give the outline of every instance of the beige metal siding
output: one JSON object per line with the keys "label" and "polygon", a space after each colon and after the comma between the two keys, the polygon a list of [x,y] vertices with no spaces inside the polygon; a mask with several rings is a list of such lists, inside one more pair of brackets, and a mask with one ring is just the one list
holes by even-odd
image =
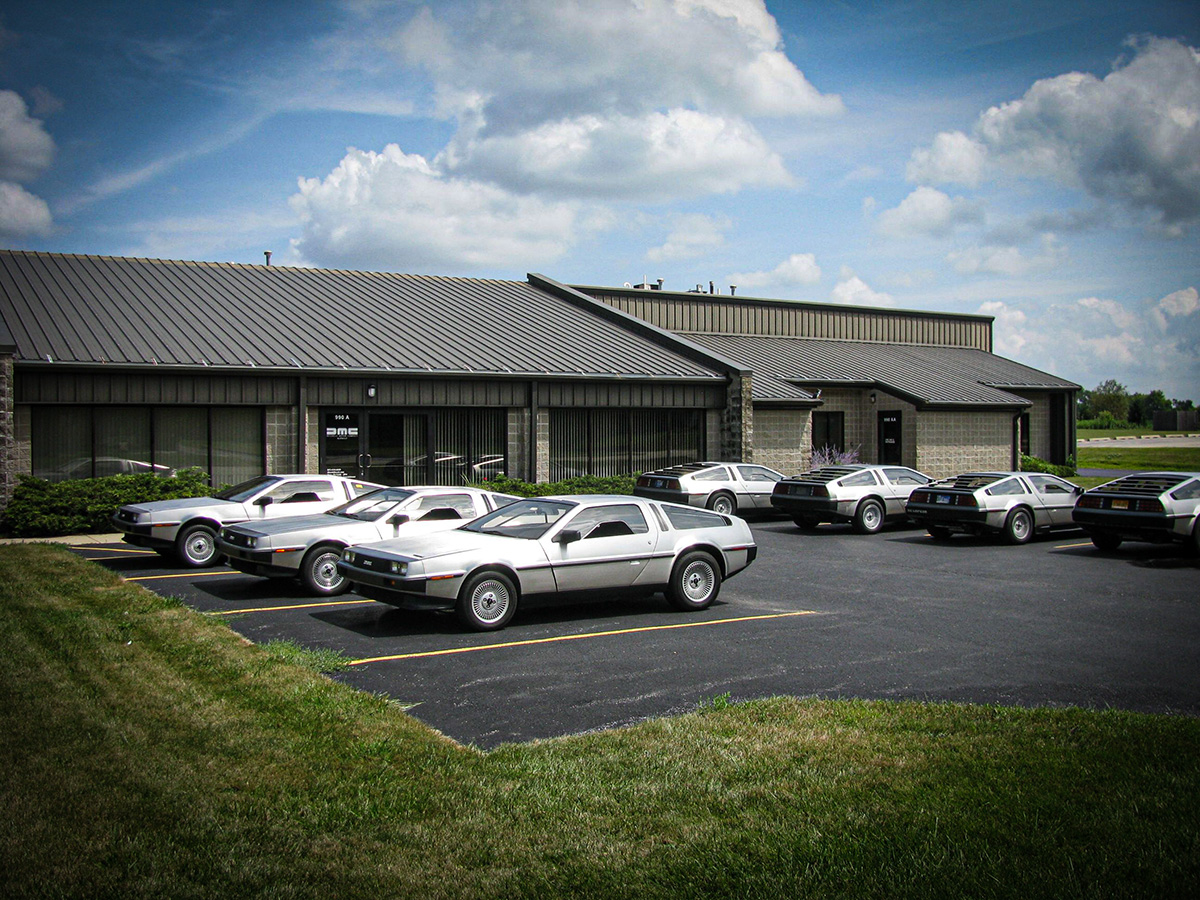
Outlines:
{"label": "beige metal siding", "polygon": [[989,317],[831,306],[793,302],[742,299],[720,295],[698,295],[641,291],[631,292],[586,288],[585,292],[603,302],[666,330],[683,334],[694,333],[760,335],[931,345],[968,348],[991,351],[991,321]]}

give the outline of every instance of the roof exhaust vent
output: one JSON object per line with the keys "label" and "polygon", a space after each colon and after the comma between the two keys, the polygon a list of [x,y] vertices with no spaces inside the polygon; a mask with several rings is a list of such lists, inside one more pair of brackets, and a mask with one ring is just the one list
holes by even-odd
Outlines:
{"label": "roof exhaust vent", "polygon": [[265,260],[265,264],[270,267],[271,261],[272,251],[264,251]]}
{"label": "roof exhaust vent", "polygon": [[737,285],[731,284],[730,287],[730,295],[733,296],[737,293],[736,292]]}

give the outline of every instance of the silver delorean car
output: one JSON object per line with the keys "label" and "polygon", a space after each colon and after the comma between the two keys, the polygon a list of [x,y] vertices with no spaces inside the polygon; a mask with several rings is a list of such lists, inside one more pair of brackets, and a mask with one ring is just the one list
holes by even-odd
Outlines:
{"label": "silver delorean car", "polygon": [[454,530],[418,538],[404,538],[348,547],[337,566],[358,594],[406,609],[454,610],[462,624],[475,631],[502,629],[521,605],[557,597],[664,592],[675,609],[704,610],[717,598],[722,582],[752,564],[758,551],[748,524],[740,518],[691,507],[620,495],[577,495],[522,499]]}
{"label": "silver delorean car", "polygon": [[811,529],[823,522],[849,522],[858,534],[874,534],[881,529],[888,518],[905,518],[907,501],[913,489],[931,483],[929,477],[913,469],[894,465],[848,464],[822,467],[800,475],[786,478],[776,484],[770,500],[773,506],[791,517],[800,528]]}

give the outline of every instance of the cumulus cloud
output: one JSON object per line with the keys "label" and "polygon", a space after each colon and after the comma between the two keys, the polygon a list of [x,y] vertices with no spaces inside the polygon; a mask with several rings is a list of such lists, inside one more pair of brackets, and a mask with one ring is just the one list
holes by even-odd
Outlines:
{"label": "cumulus cloud", "polygon": [[975,186],[986,172],[1004,170],[1020,175],[1047,179],[1081,189],[1096,198],[1148,212],[1173,231],[1200,218],[1200,52],[1174,39],[1148,38],[1132,43],[1133,57],[1122,61],[1104,78],[1077,71],[1038,81],[1019,99],[987,109],[979,118],[970,137],[960,132],[940,133],[929,148],[915,150],[908,167],[908,178],[923,183],[957,183]]}
{"label": "cumulus cloud", "polygon": [[[453,122],[457,129],[440,153],[414,158],[391,146],[380,154],[350,153],[329,177],[303,180],[294,205],[306,217],[298,251],[332,264],[378,257],[390,265],[510,265],[552,260],[574,243],[599,204],[629,200],[659,202],[795,184],[782,159],[752,122],[759,117],[832,116],[844,111],[841,99],[818,91],[784,53],[780,30],[762,0],[506,0],[494,3],[444,3],[424,5],[396,28],[394,7],[364,3],[355,7],[364,32],[375,22],[379,40],[403,65],[429,74],[433,98],[421,112]],[[651,252],[651,259],[686,258],[716,236],[685,229]],[[463,254],[453,255],[441,214],[450,212]],[[410,233],[389,234],[403,225]]]}
{"label": "cumulus cloud", "polygon": [[1032,256],[1024,254],[1018,245],[986,245],[953,252],[947,255],[947,259],[960,274],[997,274],[1007,276],[1019,276],[1052,268],[1061,263],[1065,256],[1065,250],[1052,233],[1042,236],[1039,250]]}
{"label": "cumulus cloud", "polygon": [[54,142],[45,130],[42,122],[30,116],[28,108],[21,96],[11,90],[1,90],[0,95],[0,178],[12,182],[27,182],[42,174],[51,164],[55,150]]}
{"label": "cumulus cloud", "polygon": [[931,147],[914,151],[906,169],[906,176],[909,181],[925,184],[957,183],[973,187],[978,185],[982,177],[986,154],[984,146],[961,132],[955,131],[937,135]]}
{"label": "cumulus cloud", "polygon": [[759,133],[743,120],[721,118],[681,108],[662,113],[649,113],[638,118],[586,116],[544,124],[526,132],[453,142],[438,158],[438,163],[460,175],[494,181],[518,191],[607,198],[663,200],[675,197],[734,192],[745,187],[775,187],[791,185],[792,179],[779,156],[771,150]]}
{"label": "cumulus cloud", "polygon": [[751,289],[768,286],[796,287],[818,283],[822,274],[813,253],[791,255],[772,270],[765,271],[738,273],[729,276],[729,282],[741,288]]}
{"label": "cumulus cloud", "polygon": [[324,265],[345,265],[369,268],[488,268],[506,265],[517,259],[532,264],[552,262],[568,249],[584,215],[578,203],[553,203],[513,194],[492,185],[444,175],[419,155],[403,153],[397,145],[389,145],[380,153],[350,149],[337,168],[323,179],[301,179],[291,205],[301,219],[303,232],[294,249],[303,259]]}
{"label": "cumulus cloud", "polygon": [[894,298],[889,294],[873,290],[858,276],[848,269],[844,268],[841,273],[841,279],[831,292],[831,298],[835,303],[860,306],[891,307],[895,305]]}
{"label": "cumulus cloud", "polygon": [[1136,391],[1163,390],[1170,396],[1195,399],[1196,386],[1200,381],[1200,296],[1195,287],[1186,287],[1157,300],[1134,303],[1094,296],[1040,306],[1031,303],[1023,307],[994,301],[983,304],[978,311],[996,317],[994,336],[998,353],[1036,361],[1037,367],[1058,373],[1088,387],[1120,373],[1120,380]]}
{"label": "cumulus cloud", "polygon": [[984,215],[980,204],[962,197],[953,198],[934,188],[922,186],[915,189],[895,208],[880,213],[875,226],[881,233],[891,237],[901,238],[922,237],[946,237],[961,226],[983,223]]}
{"label": "cumulus cloud", "polygon": [[26,191],[19,185],[5,181],[0,181],[0,236],[8,237],[35,236],[48,236],[52,229],[52,218],[48,207],[44,200]]}
{"label": "cumulus cloud", "polygon": [[723,245],[725,240],[724,232],[731,226],[731,222],[723,217],[712,217],[700,214],[678,216],[675,222],[674,227],[664,244],[647,251],[646,259],[653,262],[664,262],[694,258]]}

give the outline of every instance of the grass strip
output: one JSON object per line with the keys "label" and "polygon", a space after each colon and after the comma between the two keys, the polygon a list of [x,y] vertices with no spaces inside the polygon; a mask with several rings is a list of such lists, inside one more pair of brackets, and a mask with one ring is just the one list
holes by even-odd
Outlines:
{"label": "grass strip", "polygon": [[215,620],[153,595],[60,547],[0,546],[0,767],[0,880],[8,897],[378,898],[383,897],[1110,897],[1195,896],[1200,888],[1200,722],[1192,718],[1098,711],[773,698],[739,703],[724,694],[689,714],[619,729],[479,752],[438,735],[384,699],[352,690],[313,669],[338,664],[287,646],[255,647]]}
{"label": "grass strip", "polygon": [[1135,444],[1129,447],[1113,446],[1091,447],[1084,445],[1079,446],[1077,465],[1081,468],[1116,469],[1126,469],[1138,471],[1200,471],[1200,448],[1188,447],[1158,447]]}

